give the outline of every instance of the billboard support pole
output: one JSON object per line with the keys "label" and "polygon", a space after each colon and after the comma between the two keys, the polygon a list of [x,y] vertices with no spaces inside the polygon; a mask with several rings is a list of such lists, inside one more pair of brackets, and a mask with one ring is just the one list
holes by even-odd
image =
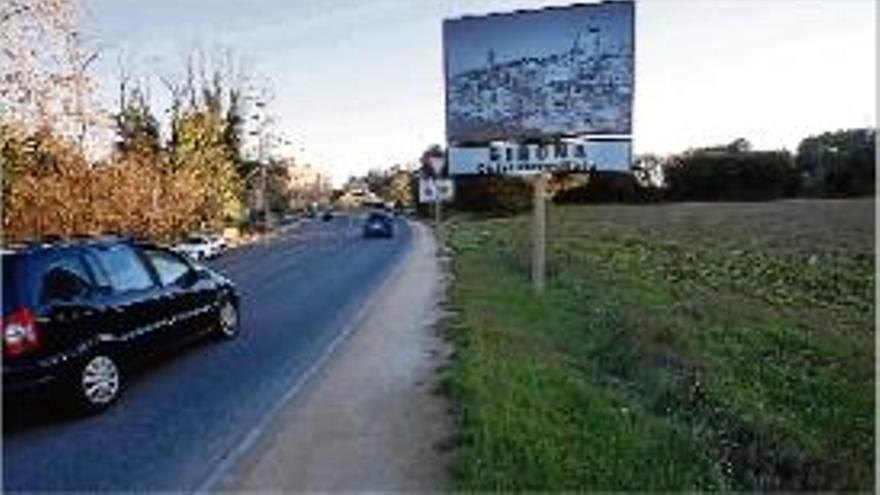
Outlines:
{"label": "billboard support pole", "polygon": [[533,194],[532,247],[531,274],[533,289],[535,293],[540,294],[544,292],[546,283],[546,202],[547,174],[542,173],[536,177],[533,183]]}

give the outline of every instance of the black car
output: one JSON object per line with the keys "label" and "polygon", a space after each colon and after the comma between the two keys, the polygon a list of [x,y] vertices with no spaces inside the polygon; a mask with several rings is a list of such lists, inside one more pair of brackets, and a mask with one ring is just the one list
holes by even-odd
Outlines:
{"label": "black car", "polygon": [[333,212],[329,210],[325,210],[321,215],[321,219],[326,222],[331,220],[335,217],[334,216]]}
{"label": "black car", "polygon": [[159,350],[177,346],[211,333],[221,338],[233,338],[239,333],[238,296],[233,284],[222,276],[172,251],[155,245],[118,238],[103,238],[46,244],[33,244],[2,254],[3,395],[5,400],[40,397],[66,397],[89,412],[103,409],[119,398],[126,368],[138,358],[153,355]]}
{"label": "black car", "polygon": [[381,212],[371,212],[367,217],[363,227],[363,236],[366,238],[374,238],[378,237],[385,238],[389,238],[393,237],[394,229],[393,220],[388,214]]}

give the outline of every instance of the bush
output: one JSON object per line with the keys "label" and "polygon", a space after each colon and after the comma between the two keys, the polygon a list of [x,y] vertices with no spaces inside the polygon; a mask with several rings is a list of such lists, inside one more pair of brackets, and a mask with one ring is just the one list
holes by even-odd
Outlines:
{"label": "bush", "polygon": [[468,212],[483,213],[491,215],[512,215],[530,211],[533,194],[532,186],[527,180],[517,177],[495,176],[477,176],[475,177],[461,177],[456,180],[456,188],[453,208],[462,212]]}
{"label": "bush", "polygon": [[852,129],[824,133],[820,135],[807,137],[799,144],[796,162],[798,170],[804,178],[805,192],[816,196],[839,197],[871,195],[875,192],[876,129]]}
{"label": "bush", "polygon": [[204,187],[201,178],[190,168],[171,169],[163,166],[162,156],[132,154],[118,155],[106,162],[91,164],[75,144],[49,133],[40,133],[30,136],[6,128],[0,140],[0,157],[3,163],[3,241],[10,242],[43,238],[48,236],[67,237],[77,235],[113,232],[157,239],[170,239],[196,226],[198,219],[197,212],[204,202]]}
{"label": "bush", "polygon": [[767,200],[796,195],[800,181],[791,156],[788,152],[723,151],[696,151],[673,158],[665,171],[668,198],[675,200],[741,200],[750,201]]}
{"label": "bush", "polygon": [[559,192],[554,198],[554,202],[562,204],[569,203],[626,203],[643,202],[647,200],[647,191],[643,191],[631,173],[612,171],[593,171],[589,176],[588,182],[581,186]]}

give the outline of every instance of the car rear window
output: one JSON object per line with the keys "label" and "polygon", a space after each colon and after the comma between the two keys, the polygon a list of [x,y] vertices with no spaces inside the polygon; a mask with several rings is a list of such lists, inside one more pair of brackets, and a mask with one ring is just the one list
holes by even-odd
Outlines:
{"label": "car rear window", "polygon": [[41,301],[45,303],[56,301],[71,301],[89,294],[93,289],[93,281],[82,259],[77,254],[71,254],[58,257],[47,265],[42,276]]}

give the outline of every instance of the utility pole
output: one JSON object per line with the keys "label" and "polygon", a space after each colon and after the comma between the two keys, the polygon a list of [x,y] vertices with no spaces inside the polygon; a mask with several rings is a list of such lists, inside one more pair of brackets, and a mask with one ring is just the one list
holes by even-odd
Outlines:
{"label": "utility pole", "polygon": [[267,175],[265,159],[265,137],[261,131],[259,146],[260,180],[259,191],[262,226],[265,231],[268,224],[266,191],[267,181]]}
{"label": "utility pole", "polygon": [[266,104],[261,100],[255,101],[256,112],[250,117],[258,123],[256,131],[251,131],[250,134],[257,136],[258,142],[257,156],[259,176],[259,180],[255,192],[255,203],[254,208],[259,214],[261,228],[265,229],[267,222],[267,203],[266,199],[267,177],[265,158],[265,129],[267,121],[262,112]]}

